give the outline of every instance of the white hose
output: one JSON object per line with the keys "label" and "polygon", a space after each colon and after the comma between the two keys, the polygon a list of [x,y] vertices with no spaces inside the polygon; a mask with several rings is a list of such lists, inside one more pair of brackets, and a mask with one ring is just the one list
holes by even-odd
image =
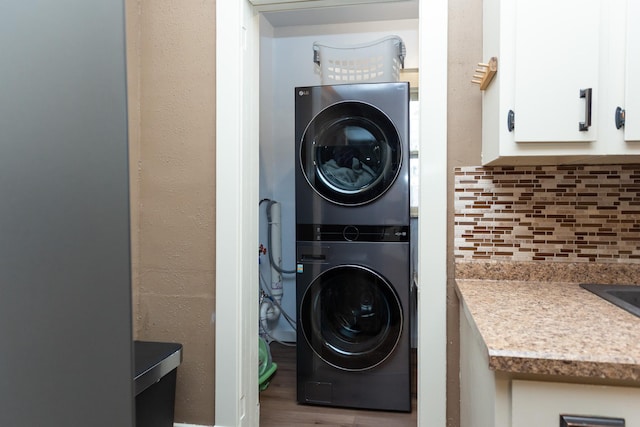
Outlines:
{"label": "white hose", "polygon": [[281,272],[282,258],[281,222],[281,212],[280,203],[273,201],[268,204],[269,216],[269,236],[270,248],[267,249],[270,251],[271,279],[271,296],[280,304],[282,300],[283,292],[283,285]]}
{"label": "white hose", "polygon": [[270,332],[274,324],[279,318],[282,315],[295,332],[296,326],[296,322],[281,306],[284,288],[283,290],[282,274],[294,274],[296,270],[283,270],[282,265],[281,215],[280,203],[269,199],[262,199],[259,203],[268,202],[266,210],[267,216],[268,229],[267,233],[268,241],[267,250],[269,262],[271,269],[271,282],[269,286],[263,276],[259,269],[259,277],[260,287],[267,298],[261,299],[259,310],[260,333],[275,341],[285,345],[293,345],[277,339]]}
{"label": "white hose", "polygon": [[278,319],[280,315],[280,308],[271,301],[266,299],[262,303],[260,307],[260,321],[272,322]]}
{"label": "white hose", "polygon": [[[272,302],[280,308],[282,314],[293,329],[296,330],[296,322],[281,306],[278,302],[273,299],[269,302]],[[260,282],[260,286],[265,295],[269,296],[271,298],[270,290],[266,283],[266,281],[261,272],[259,275]]]}

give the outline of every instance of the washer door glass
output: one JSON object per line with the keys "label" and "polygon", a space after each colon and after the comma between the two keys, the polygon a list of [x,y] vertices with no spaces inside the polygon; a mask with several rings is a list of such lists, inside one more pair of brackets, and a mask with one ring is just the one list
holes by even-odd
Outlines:
{"label": "washer door glass", "polygon": [[403,325],[402,306],[392,286],[380,275],[364,267],[350,265],[335,267],[323,273],[314,280],[305,293],[301,302],[299,324],[302,328],[306,340],[316,354],[327,363],[339,369],[354,371],[370,369],[382,363],[394,350],[400,338]]}
{"label": "washer door glass", "polygon": [[308,182],[317,193],[324,198],[337,204],[350,206],[366,204],[381,196],[394,182],[400,170],[402,158],[401,143],[397,130],[387,115],[372,105],[360,102],[350,101],[333,104],[322,111],[309,123],[302,138],[300,156],[301,167]]}

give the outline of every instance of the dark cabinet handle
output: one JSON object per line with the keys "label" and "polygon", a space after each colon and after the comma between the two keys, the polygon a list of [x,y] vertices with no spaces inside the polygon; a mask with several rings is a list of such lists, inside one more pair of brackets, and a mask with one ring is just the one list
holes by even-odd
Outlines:
{"label": "dark cabinet handle", "polygon": [[621,129],[625,124],[625,110],[620,107],[617,107],[615,113],[615,121],[616,129]]}
{"label": "dark cabinet handle", "polygon": [[626,421],[622,418],[597,417],[587,416],[566,415],[562,414],[560,416],[560,427],[577,427],[581,426],[600,427],[598,426],[607,427],[625,427]]}
{"label": "dark cabinet handle", "polygon": [[585,122],[579,122],[579,131],[588,131],[591,125],[592,107],[592,88],[585,89],[580,89],[580,98],[585,98]]}
{"label": "dark cabinet handle", "polygon": [[515,126],[515,114],[513,110],[509,110],[508,112],[507,119],[507,127],[509,132],[511,132],[514,130]]}

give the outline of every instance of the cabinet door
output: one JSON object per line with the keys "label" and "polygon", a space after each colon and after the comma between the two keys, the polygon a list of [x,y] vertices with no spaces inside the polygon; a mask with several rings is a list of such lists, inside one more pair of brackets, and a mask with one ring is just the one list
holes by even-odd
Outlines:
{"label": "cabinet door", "polygon": [[587,96],[581,98],[581,90],[591,89],[591,100],[592,112],[596,113],[598,91],[600,0],[518,0],[516,7],[515,98],[515,140],[519,142],[558,141],[593,141],[597,139],[596,117],[592,115],[591,124],[586,130],[580,130],[580,123],[587,123]]}
{"label": "cabinet door", "polygon": [[519,427],[559,426],[560,415],[587,416],[609,418],[621,418],[625,420],[627,426],[640,426],[640,413],[637,408],[640,397],[640,388],[613,386],[606,386],[513,380],[512,385],[512,426]]}
{"label": "cabinet door", "polygon": [[627,10],[627,39],[625,99],[626,120],[625,127],[625,141],[640,141],[640,27],[637,22],[640,22],[640,2],[636,0],[629,0]]}

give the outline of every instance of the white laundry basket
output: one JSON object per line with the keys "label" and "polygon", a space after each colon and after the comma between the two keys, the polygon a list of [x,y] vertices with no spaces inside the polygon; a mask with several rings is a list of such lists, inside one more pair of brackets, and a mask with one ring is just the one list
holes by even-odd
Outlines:
{"label": "white laundry basket", "polygon": [[321,80],[322,84],[332,84],[366,82],[394,82],[399,81],[400,71],[404,66],[404,61],[406,50],[402,39],[397,36],[390,36],[368,43],[342,47],[330,46],[317,42],[313,43],[314,61],[320,69]]}

